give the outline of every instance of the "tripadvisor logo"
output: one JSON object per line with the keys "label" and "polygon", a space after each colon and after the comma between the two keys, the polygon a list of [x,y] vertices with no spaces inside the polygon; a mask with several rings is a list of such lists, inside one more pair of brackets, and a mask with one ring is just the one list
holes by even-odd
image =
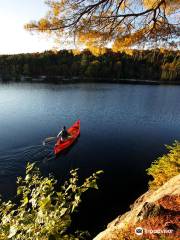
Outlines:
{"label": "tripadvisor logo", "polygon": [[138,235],[142,235],[143,233],[143,228],[139,227],[138,226],[135,230],[135,234]]}

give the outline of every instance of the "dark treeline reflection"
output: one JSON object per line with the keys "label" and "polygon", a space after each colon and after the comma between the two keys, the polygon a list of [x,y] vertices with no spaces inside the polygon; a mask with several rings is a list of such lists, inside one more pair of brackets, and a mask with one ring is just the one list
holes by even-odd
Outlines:
{"label": "dark treeline reflection", "polygon": [[123,79],[155,80],[168,80],[172,81],[178,80],[180,73],[180,58],[179,51],[172,51],[156,49],[152,50],[145,50],[141,51],[137,50],[132,50],[130,54],[123,52],[114,52],[107,48],[102,55],[94,55],[87,49],[75,54],[73,50],[62,50],[57,52],[49,51],[45,51],[44,53],[40,53],[9,55],[0,55],[0,81],[7,81],[12,80],[16,81],[23,80],[30,81],[34,78],[38,78],[42,81],[50,81],[56,80],[58,83],[64,80],[68,81],[81,81],[85,82],[90,80],[97,81],[115,81]]}

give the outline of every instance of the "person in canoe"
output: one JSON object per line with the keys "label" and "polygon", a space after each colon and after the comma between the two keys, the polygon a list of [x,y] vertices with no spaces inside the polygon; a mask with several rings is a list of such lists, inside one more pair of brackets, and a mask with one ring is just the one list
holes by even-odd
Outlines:
{"label": "person in canoe", "polygon": [[57,136],[58,139],[59,137],[62,142],[66,140],[70,137],[72,136],[68,133],[68,132],[65,126],[64,126]]}

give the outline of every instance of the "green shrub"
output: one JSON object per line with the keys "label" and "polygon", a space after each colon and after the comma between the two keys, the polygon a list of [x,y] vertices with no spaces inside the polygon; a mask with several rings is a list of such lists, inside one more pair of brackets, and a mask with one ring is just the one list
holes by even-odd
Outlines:
{"label": "green shrub", "polygon": [[90,188],[98,189],[96,181],[99,174],[103,171],[98,171],[84,181],[82,185],[78,186],[78,178],[77,169],[71,171],[69,180],[65,182],[63,186],[62,185],[59,192],[54,189],[58,182],[50,175],[46,177],[41,176],[39,169],[33,164],[28,164],[26,168],[26,176],[23,178],[19,177],[17,181],[18,188],[17,189],[17,194],[19,199],[18,204],[14,204],[12,201],[4,202],[0,201],[0,240],[10,239],[15,240],[46,240],[50,239],[55,240],[57,239],[66,240],[84,239],[84,232],[77,232],[70,235],[69,229],[71,222],[71,215],[77,208],[81,200],[81,195]]}
{"label": "green shrub", "polygon": [[149,175],[153,177],[153,180],[149,182],[150,189],[156,189],[160,186],[164,184],[166,182],[171,178],[179,174],[180,172],[180,142],[177,141],[176,140],[172,146],[166,146],[166,147],[169,151],[169,152],[161,157],[160,157],[151,164],[150,168],[147,169],[148,176]]}

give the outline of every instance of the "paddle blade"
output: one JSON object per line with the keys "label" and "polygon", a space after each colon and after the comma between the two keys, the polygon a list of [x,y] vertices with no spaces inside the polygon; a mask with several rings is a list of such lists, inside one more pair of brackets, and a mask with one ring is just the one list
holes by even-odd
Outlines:
{"label": "paddle blade", "polygon": [[53,141],[57,139],[56,137],[47,137],[49,138],[45,138],[42,144],[43,144],[43,146],[47,145],[45,144],[51,141]]}

